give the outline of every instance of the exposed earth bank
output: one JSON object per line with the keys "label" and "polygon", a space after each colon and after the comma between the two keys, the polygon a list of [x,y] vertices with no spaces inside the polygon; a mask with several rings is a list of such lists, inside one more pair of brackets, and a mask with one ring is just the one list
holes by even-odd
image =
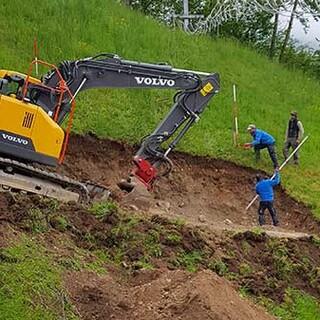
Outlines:
{"label": "exposed earth bank", "polygon": [[[174,152],[172,158],[175,167],[169,177],[161,178],[157,183],[152,197],[148,198],[148,211],[155,213],[159,212],[178,216],[194,224],[202,224],[216,228],[223,228],[251,227],[257,225],[257,201],[248,212],[244,210],[254,196],[255,175],[257,171],[228,162],[207,157],[193,156],[184,153]],[[128,175],[135,149],[128,145],[108,140],[99,139],[89,136],[72,136],[65,164],[60,168],[60,172],[81,180],[92,180],[110,187],[119,198],[124,200],[116,185],[120,180]],[[309,208],[291,198],[282,187],[276,187],[276,206],[280,222],[280,229],[309,233],[320,233],[320,222],[315,222]],[[268,212],[266,212],[267,223],[270,223]]]}
{"label": "exposed earth bank", "polygon": [[129,173],[134,148],[120,143],[88,136],[72,136],[66,162],[57,171],[80,180],[91,180],[108,186],[113,193],[114,206],[88,208],[78,204],[61,204],[35,196],[15,195],[0,192],[0,250],[18,241],[23,234],[32,235],[62,269],[64,288],[80,319],[169,319],[262,320],[275,319],[262,308],[239,296],[239,290],[248,295],[267,298],[277,303],[283,302],[287,288],[298,288],[319,299],[320,295],[320,257],[319,240],[309,234],[319,234],[320,226],[313,218],[309,209],[286,194],[280,186],[276,195],[281,228],[268,228],[270,235],[262,231],[247,230],[256,225],[256,206],[246,213],[244,209],[253,196],[254,170],[223,161],[204,157],[197,157],[181,153],[173,153],[175,168],[170,176],[158,181],[153,195],[144,200],[144,211],[139,210],[139,203],[132,202],[115,184]]}

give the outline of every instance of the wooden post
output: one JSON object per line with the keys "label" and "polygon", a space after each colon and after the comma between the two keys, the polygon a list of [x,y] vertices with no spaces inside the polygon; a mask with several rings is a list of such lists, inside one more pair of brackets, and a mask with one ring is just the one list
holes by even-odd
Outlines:
{"label": "wooden post", "polygon": [[239,110],[237,102],[237,97],[236,86],[237,85],[233,84],[233,143],[236,148],[238,145],[239,128],[238,127],[238,116]]}
{"label": "wooden post", "polygon": [[33,53],[34,59],[36,62],[35,64],[36,74],[38,77],[38,64],[37,62],[39,57],[38,46],[37,42],[37,38],[35,36],[34,40],[33,49]]}

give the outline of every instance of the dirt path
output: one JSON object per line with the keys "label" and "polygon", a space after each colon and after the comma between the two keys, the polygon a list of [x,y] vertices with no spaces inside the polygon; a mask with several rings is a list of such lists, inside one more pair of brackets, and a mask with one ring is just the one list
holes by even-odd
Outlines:
{"label": "dirt path", "polygon": [[[257,226],[257,201],[247,213],[245,208],[254,195],[255,170],[224,161],[210,158],[194,156],[182,153],[174,153],[172,159],[176,166],[169,177],[163,178],[158,182],[151,197],[147,199],[148,205],[148,211],[152,214],[160,214],[175,218],[181,218],[194,225],[204,225],[217,230],[242,230]],[[93,137],[72,136],[65,164],[58,170],[75,178],[85,180],[90,179],[108,186],[122,203],[135,209],[135,199],[126,199],[116,186],[120,179],[127,176],[130,169],[132,156],[135,151],[133,147],[121,143],[98,139]],[[320,223],[315,221],[310,210],[303,204],[296,201],[287,194],[284,189],[278,187],[276,191],[276,206],[280,221],[280,227],[275,230],[274,228],[266,227],[266,232],[272,236],[285,237],[304,237],[308,234],[320,233]],[[266,212],[267,223],[271,222]]]}

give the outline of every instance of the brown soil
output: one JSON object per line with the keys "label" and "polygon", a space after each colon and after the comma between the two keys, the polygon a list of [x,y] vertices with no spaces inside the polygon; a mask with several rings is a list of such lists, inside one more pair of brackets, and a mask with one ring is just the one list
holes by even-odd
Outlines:
{"label": "brown soil", "polygon": [[[20,232],[9,223],[5,222],[0,220],[0,251],[2,247],[3,248],[4,248],[14,244],[20,240]],[[0,201],[2,200],[1,198]]]}
{"label": "brown soil", "polygon": [[[171,216],[178,216],[194,224],[201,224],[218,229],[232,226],[233,228],[257,226],[257,202],[248,212],[244,211],[247,205],[255,195],[253,191],[256,171],[250,168],[243,167],[229,162],[203,157],[194,156],[176,152],[172,157],[175,167],[169,177],[163,178],[156,184],[155,191],[148,200],[150,213]],[[132,156],[135,151],[133,147],[109,140],[103,140],[88,136],[72,136],[66,160],[60,171],[81,180],[92,180],[105,185],[114,191],[114,195],[126,203],[126,199],[120,192],[116,185],[122,178],[126,177],[130,169]],[[277,187],[275,204],[278,212],[281,229],[310,233],[320,233],[320,222],[315,222],[309,209],[303,204],[296,201],[287,194],[283,188]],[[271,222],[266,211],[267,224]]]}
{"label": "brown soil", "polygon": [[[198,270],[211,270],[232,280],[235,285],[245,288],[247,292],[257,296],[264,296],[279,302],[283,301],[285,292],[288,287],[300,288],[318,298],[320,297],[320,277],[317,269],[320,264],[319,247],[310,236],[299,239],[272,239],[265,233],[257,233],[250,231],[232,233],[226,232],[222,233],[210,228],[187,225],[181,225],[168,220],[162,216],[138,215],[131,212],[115,212],[102,219],[96,218],[82,206],[75,204],[62,204],[56,209],[50,208],[50,203],[36,196],[12,198],[10,195],[0,194],[0,201],[8,204],[10,226],[22,231],[35,232],[29,227],[41,224],[43,230],[41,240],[55,257],[55,261],[68,268],[74,259],[78,259],[75,255],[79,248],[88,252],[99,250],[107,253],[112,261],[119,264],[117,256],[121,251],[121,265],[114,269],[110,269],[110,263],[106,265],[111,275],[120,281],[123,277],[129,281],[131,286],[150,283],[166,270],[183,269],[188,268],[188,260],[184,260],[180,253],[189,254],[189,259],[196,252],[201,253],[201,259],[191,264]],[[143,270],[144,266],[140,264],[146,258],[148,263],[153,266],[155,270],[150,272],[146,278]],[[61,229],[61,225],[57,224],[57,217],[63,217],[68,224],[67,228]],[[30,214],[35,207],[45,214],[36,218]],[[85,258],[95,262],[95,257],[91,255]],[[84,284],[90,285],[90,280]]]}
{"label": "brown soil", "polygon": [[92,273],[84,272],[72,272],[67,274],[65,278],[67,289],[72,299],[83,319],[115,319],[158,320],[162,319],[205,320],[209,319],[220,320],[226,320],[230,319],[237,320],[269,320],[274,319],[261,308],[254,305],[247,300],[240,297],[230,282],[208,271],[202,271],[196,274],[192,274],[181,271],[167,271],[158,274],[154,279],[154,273],[144,272],[142,284],[137,284],[133,286],[118,283],[109,275],[98,277]]}
{"label": "brown soil", "polygon": [[[245,213],[245,207],[254,195],[253,190],[255,171],[229,162],[179,153],[172,155],[176,167],[169,177],[161,179],[157,184],[155,191],[148,199],[149,205],[142,218],[126,233],[121,233],[119,228],[127,222],[118,212],[109,215],[104,219],[98,220],[82,206],[74,204],[64,204],[57,208],[51,208],[37,196],[14,197],[0,193],[0,248],[8,244],[9,239],[20,232],[32,232],[30,209],[38,208],[45,213],[45,221],[40,221],[49,230],[39,238],[56,257],[56,263],[63,263],[73,259],[76,248],[106,251],[113,259],[119,247],[125,251],[121,266],[113,267],[107,266],[108,274],[100,277],[95,273],[68,268],[64,278],[65,285],[71,299],[82,319],[213,319],[217,320],[272,319],[264,310],[239,297],[235,288],[244,287],[251,295],[268,297],[279,302],[283,300],[286,287],[290,286],[302,289],[316,297],[320,298],[320,281],[317,267],[320,263],[319,249],[308,235],[297,236],[296,232],[319,233],[320,224],[313,219],[309,209],[286,194],[285,190],[278,188],[276,204],[282,228],[270,228],[269,233],[292,240],[271,240],[268,235],[246,231],[231,235],[220,230],[245,230],[256,225],[256,207]],[[135,212],[137,203],[127,202],[128,197],[115,185],[129,172],[134,148],[121,143],[90,137],[72,136],[65,164],[58,171],[79,180],[91,180],[108,186],[113,193],[113,197],[123,206]],[[161,256],[155,255],[151,260],[154,270],[143,270],[136,265],[146,254],[144,235],[150,235],[155,229],[158,233]],[[187,267],[178,259],[182,249],[184,253],[202,252],[203,256],[196,274],[180,270]],[[64,216],[68,222],[68,228],[61,230],[56,216]],[[183,218],[192,226],[175,224],[165,218]],[[168,241],[167,234],[180,236],[179,244]],[[217,276],[214,272],[230,278],[232,282]],[[287,274],[287,265],[291,268]]]}

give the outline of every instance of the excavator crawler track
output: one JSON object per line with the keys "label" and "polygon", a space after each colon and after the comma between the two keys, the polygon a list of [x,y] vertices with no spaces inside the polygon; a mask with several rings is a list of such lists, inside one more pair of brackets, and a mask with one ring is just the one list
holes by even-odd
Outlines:
{"label": "excavator crawler track", "polygon": [[104,186],[95,184],[91,182],[83,183],[55,173],[42,170],[31,165],[19,162],[20,161],[0,157],[0,191],[23,192],[37,194],[57,199],[64,202],[74,201],[77,202],[86,203],[97,196],[100,199],[105,199],[111,194]]}

